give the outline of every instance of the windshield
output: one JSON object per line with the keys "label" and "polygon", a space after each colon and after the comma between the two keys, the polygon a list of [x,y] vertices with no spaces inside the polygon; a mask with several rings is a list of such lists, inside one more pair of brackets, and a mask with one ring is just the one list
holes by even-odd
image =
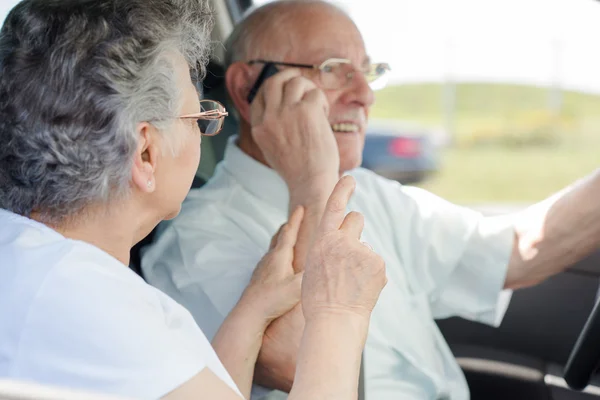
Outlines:
{"label": "windshield", "polygon": [[[376,103],[371,111],[373,131],[380,133],[381,122],[393,121],[400,133],[425,135],[432,146],[428,157],[434,159],[430,172],[413,183],[455,202],[472,205],[520,205],[539,200],[597,168],[600,130],[600,53],[595,50],[600,32],[600,2],[588,0],[395,0],[337,0],[338,4],[348,12],[361,30],[370,56],[375,62],[388,62],[392,68],[387,88],[376,92]],[[365,150],[369,151],[369,136]]]}

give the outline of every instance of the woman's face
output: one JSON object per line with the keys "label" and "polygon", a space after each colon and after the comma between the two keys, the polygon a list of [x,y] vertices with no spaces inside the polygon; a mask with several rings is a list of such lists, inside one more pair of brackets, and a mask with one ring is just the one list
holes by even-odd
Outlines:
{"label": "woman's face", "polygon": [[[173,219],[180,211],[182,203],[190,188],[200,161],[200,153],[201,135],[196,119],[176,119],[168,130],[162,133],[162,137],[173,140],[175,144],[175,156],[166,146],[162,153],[155,172],[156,186],[153,200],[160,211],[162,219]],[[191,79],[187,62],[181,53],[173,54],[173,61],[182,107],[180,111],[181,115],[198,113],[200,111],[199,96]]]}

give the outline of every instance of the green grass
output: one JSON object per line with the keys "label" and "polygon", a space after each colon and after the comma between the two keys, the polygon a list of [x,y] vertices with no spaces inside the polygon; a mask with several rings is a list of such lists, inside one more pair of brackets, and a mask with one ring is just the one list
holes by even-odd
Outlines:
{"label": "green grass", "polygon": [[578,178],[591,172],[600,166],[599,147],[588,149],[529,149],[509,151],[502,149],[448,149],[443,153],[441,170],[419,186],[459,204],[496,203],[531,203],[542,199],[568,185]]}
{"label": "green grass", "polygon": [[[453,127],[453,145],[443,151],[440,171],[421,186],[452,201],[464,204],[487,202],[505,202],[526,203],[539,200],[560,189],[580,177],[600,167],[600,96],[569,92],[563,93],[563,107],[559,116],[548,112],[548,89],[515,85],[483,84],[463,84],[456,87],[456,110]],[[438,84],[393,86],[377,93],[377,100],[371,115],[375,118],[398,119],[430,126],[444,126],[444,119],[442,109],[442,87]]]}
{"label": "green grass", "polygon": [[[503,116],[507,116],[530,111],[538,111],[547,107],[549,91],[545,88],[518,85],[498,84],[458,84],[456,88],[456,111],[458,120],[496,119]],[[380,91],[376,92],[376,102],[371,115],[376,118],[399,118],[408,120],[423,121],[438,123],[442,121],[443,99],[443,87],[439,84],[416,84],[392,86]],[[563,95],[563,115],[575,118],[586,118],[592,116],[595,112],[594,119],[600,119],[600,96],[566,91]]]}

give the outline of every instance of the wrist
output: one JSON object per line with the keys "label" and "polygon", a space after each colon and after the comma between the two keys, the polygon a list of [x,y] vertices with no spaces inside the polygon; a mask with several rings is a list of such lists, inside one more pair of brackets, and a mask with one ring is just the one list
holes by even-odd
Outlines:
{"label": "wrist", "polygon": [[315,175],[307,177],[299,177],[292,179],[286,181],[291,199],[304,199],[312,201],[317,200],[322,200],[327,201],[339,179],[338,171],[334,173],[324,173],[319,175]]}
{"label": "wrist", "polygon": [[311,314],[311,318],[307,320],[299,353],[296,374],[290,399],[317,398],[356,398],[362,350],[365,345],[368,327],[368,319],[361,315],[344,312],[320,312]]}
{"label": "wrist", "polygon": [[243,293],[236,306],[231,312],[230,315],[237,319],[249,329],[259,332],[263,334],[273,319],[269,315],[268,311],[261,300],[259,293],[251,283]]}
{"label": "wrist", "polygon": [[305,316],[306,321],[305,323],[307,328],[313,329],[340,330],[355,334],[359,338],[363,338],[363,343],[366,338],[367,333],[370,320],[370,314],[367,315],[348,310],[333,309],[331,310],[321,310],[313,312]]}

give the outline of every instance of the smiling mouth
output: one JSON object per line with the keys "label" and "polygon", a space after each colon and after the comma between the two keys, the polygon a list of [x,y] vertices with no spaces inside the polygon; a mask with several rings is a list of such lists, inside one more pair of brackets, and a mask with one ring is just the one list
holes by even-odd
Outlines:
{"label": "smiling mouth", "polygon": [[351,133],[358,132],[359,130],[359,126],[358,124],[350,123],[336,123],[331,125],[332,130],[335,132]]}

